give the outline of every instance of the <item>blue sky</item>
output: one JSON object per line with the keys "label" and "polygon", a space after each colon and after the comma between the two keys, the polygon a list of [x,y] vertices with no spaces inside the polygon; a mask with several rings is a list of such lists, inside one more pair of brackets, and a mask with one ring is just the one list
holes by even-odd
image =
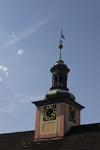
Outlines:
{"label": "blue sky", "polygon": [[59,58],[59,51],[58,47],[60,38],[61,27],[63,29],[63,33],[65,37],[65,41],[63,41],[62,58],[67,65],[70,69],[68,76],[68,87],[71,93],[75,95],[76,101],[86,107],[81,113],[81,124],[85,124],[96,123],[100,122],[100,1],[98,0],[30,0],[0,0],[0,133],[5,133],[22,131],[33,130],[35,129],[35,125],[36,107],[30,102],[38,100],[42,100],[49,89],[50,89],[52,80],[52,74],[50,73],[50,69]]}

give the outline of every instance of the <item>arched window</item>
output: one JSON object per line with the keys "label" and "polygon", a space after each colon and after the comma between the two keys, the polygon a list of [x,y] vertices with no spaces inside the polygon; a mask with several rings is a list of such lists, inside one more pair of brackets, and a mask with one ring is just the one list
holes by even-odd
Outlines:
{"label": "arched window", "polygon": [[65,86],[66,88],[67,77],[65,77]]}
{"label": "arched window", "polygon": [[55,88],[57,85],[57,76],[55,76]]}
{"label": "arched window", "polygon": [[59,78],[59,86],[61,86],[62,88],[63,84],[62,77],[61,75]]}

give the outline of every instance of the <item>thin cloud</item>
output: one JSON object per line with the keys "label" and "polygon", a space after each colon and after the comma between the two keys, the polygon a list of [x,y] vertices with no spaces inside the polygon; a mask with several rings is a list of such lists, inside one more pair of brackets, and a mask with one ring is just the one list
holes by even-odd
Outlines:
{"label": "thin cloud", "polygon": [[21,55],[25,52],[23,51],[25,50],[21,49],[19,50],[18,51],[18,55]]}
{"label": "thin cloud", "polygon": [[16,41],[16,37],[14,31],[12,29],[12,33],[11,37],[13,38],[10,42],[10,44],[13,44],[14,42],[15,39]]}
{"label": "thin cloud", "polygon": [[0,112],[3,113],[10,113],[14,111],[11,109],[0,109]]}
{"label": "thin cloud", "polygon": [[42,99],[45,97],[42,95],[40,96],[33,97],[27,98],[23,98],[19,100],[21,103],[27,103],[29,101],[37,100]]}
{"label": "thin cloud", "polygon": [[13,30],[12,33],[12,37],[15,39],[12,40],[8,43],[7,43],[0,48],[2,48],[10,46],[10,45],[15,43],[27,37],[35,32],[43,25],[54,18],[57,14],[56,12],[55,14],[54,14],[48,18],[45,19],[37,23],[30,29],[24,32],[23,32],[17,36],[16,34],[16,37]]}
{"label": "thin cloud", "polygon": [[0,83],[2,80],[0,76],[0,78]]}
{"label": "thin cloud", "polygon": [[12,33],[11,34],[8,38],[10,41],[10,43],[13,43],[13,40],[17,39],[16,38],[15,34],[13,30],[11,30]]}
{"label": "thin cloud", "polygon": [[18,36],[16,36],[16,39],[15,39],[11,41],[10,40],[10,44],[13,44],[27,37],[38,30],[43,24],[47,23],[50,19],[45,19],[41,21],[42,22],[37,23],[33,26],[34,27],[30,29],[25,32],[22,33]]}
{"label": "thin cloud", "polygon": [[6,72],[6,76],[7,75],[10,73]]}
{"label": "thin cloud", "polygon": [[43,99],[44,96],[40,95],[42,96],[32,97],[31,97],[23,95],[18,94],[14,96],[6,99],[6,101],[9,100],[9,104],[4,106],[1,106],[0,111],[2,113],[12,113],[17,112],[17,111],[22,109],[23,108],[27,108],[28,106],[29,101],[32,102],[30,101],[36,100]]}
{"label": "thin cloud", "polygon": [[[5,71],[9,71],[7,70],[9,69],[1,65],[0,68],[1,71],[5,72],[6,75],[10,74],[9,73]],[[2,81],[1,77],[0,80],[1,81]]]}
{"label": "thin cloud", "polygon": [[39,95],[41,96],[32,97],[27,100],[37,100],[45,98],[44,97],[44,95]]}
{"label": "thin cloud", "polygon": [[5,108],[0,108],[0,112],[3,113],[12,113],[18,110],[20,106],[19,107],[16,103],[14,104],[13,102],[12,104],[8,104],[10,105],[3,107]]}
{"label": "thin cloud", "polygon": [[4,71],[5,73],[8,69],[7,68],[1,65],[0,68],[0,70]]}
{"label": "thin cloud", "polygon": [[12,29],[12,37],[15,38],[16,38],[14,31]]}

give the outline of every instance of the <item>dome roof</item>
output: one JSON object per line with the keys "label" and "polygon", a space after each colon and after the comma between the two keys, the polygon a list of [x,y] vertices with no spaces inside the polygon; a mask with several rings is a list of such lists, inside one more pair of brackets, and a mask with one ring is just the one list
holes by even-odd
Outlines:
{"label": "dome roof", "polygon": [[63,63],[65,62],[61,59],[60,59],[58,60],[57,61],[54,65],[54,66],[60,64],[67,66]]}
{"label": "dome roof", "polygon": [[74,101],[75,100],[75,96],[66,90],[58,89],[53,89],[49,91],[48,91],[44,99],[45,100],[47,100],[55,98],[61,98],[65,97],[70,99]]}
{"label": "dome roof", "polygon": [[68,72],[71,70],[69,69],[68,69],[67,65],[63,63],[65,62],[61,59],[60,59],[58,60],[57,61],[51,69],[50,71],[53,73],[54,70],[58,69],[62,69],[67,71]]}

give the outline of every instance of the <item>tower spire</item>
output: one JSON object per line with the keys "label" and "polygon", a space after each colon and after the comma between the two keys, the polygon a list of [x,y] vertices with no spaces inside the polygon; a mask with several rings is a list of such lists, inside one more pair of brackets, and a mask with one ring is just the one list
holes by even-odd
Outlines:
{"label": "tower spire", "polygon": [[63,30],[61,28],[61,33],[60,42],[59,46],[60,52],[59,60],[61,60],[61,49],[63,48],[62,41],[62,37],[65,41],[65,38],[63,34],[62,35]]}

